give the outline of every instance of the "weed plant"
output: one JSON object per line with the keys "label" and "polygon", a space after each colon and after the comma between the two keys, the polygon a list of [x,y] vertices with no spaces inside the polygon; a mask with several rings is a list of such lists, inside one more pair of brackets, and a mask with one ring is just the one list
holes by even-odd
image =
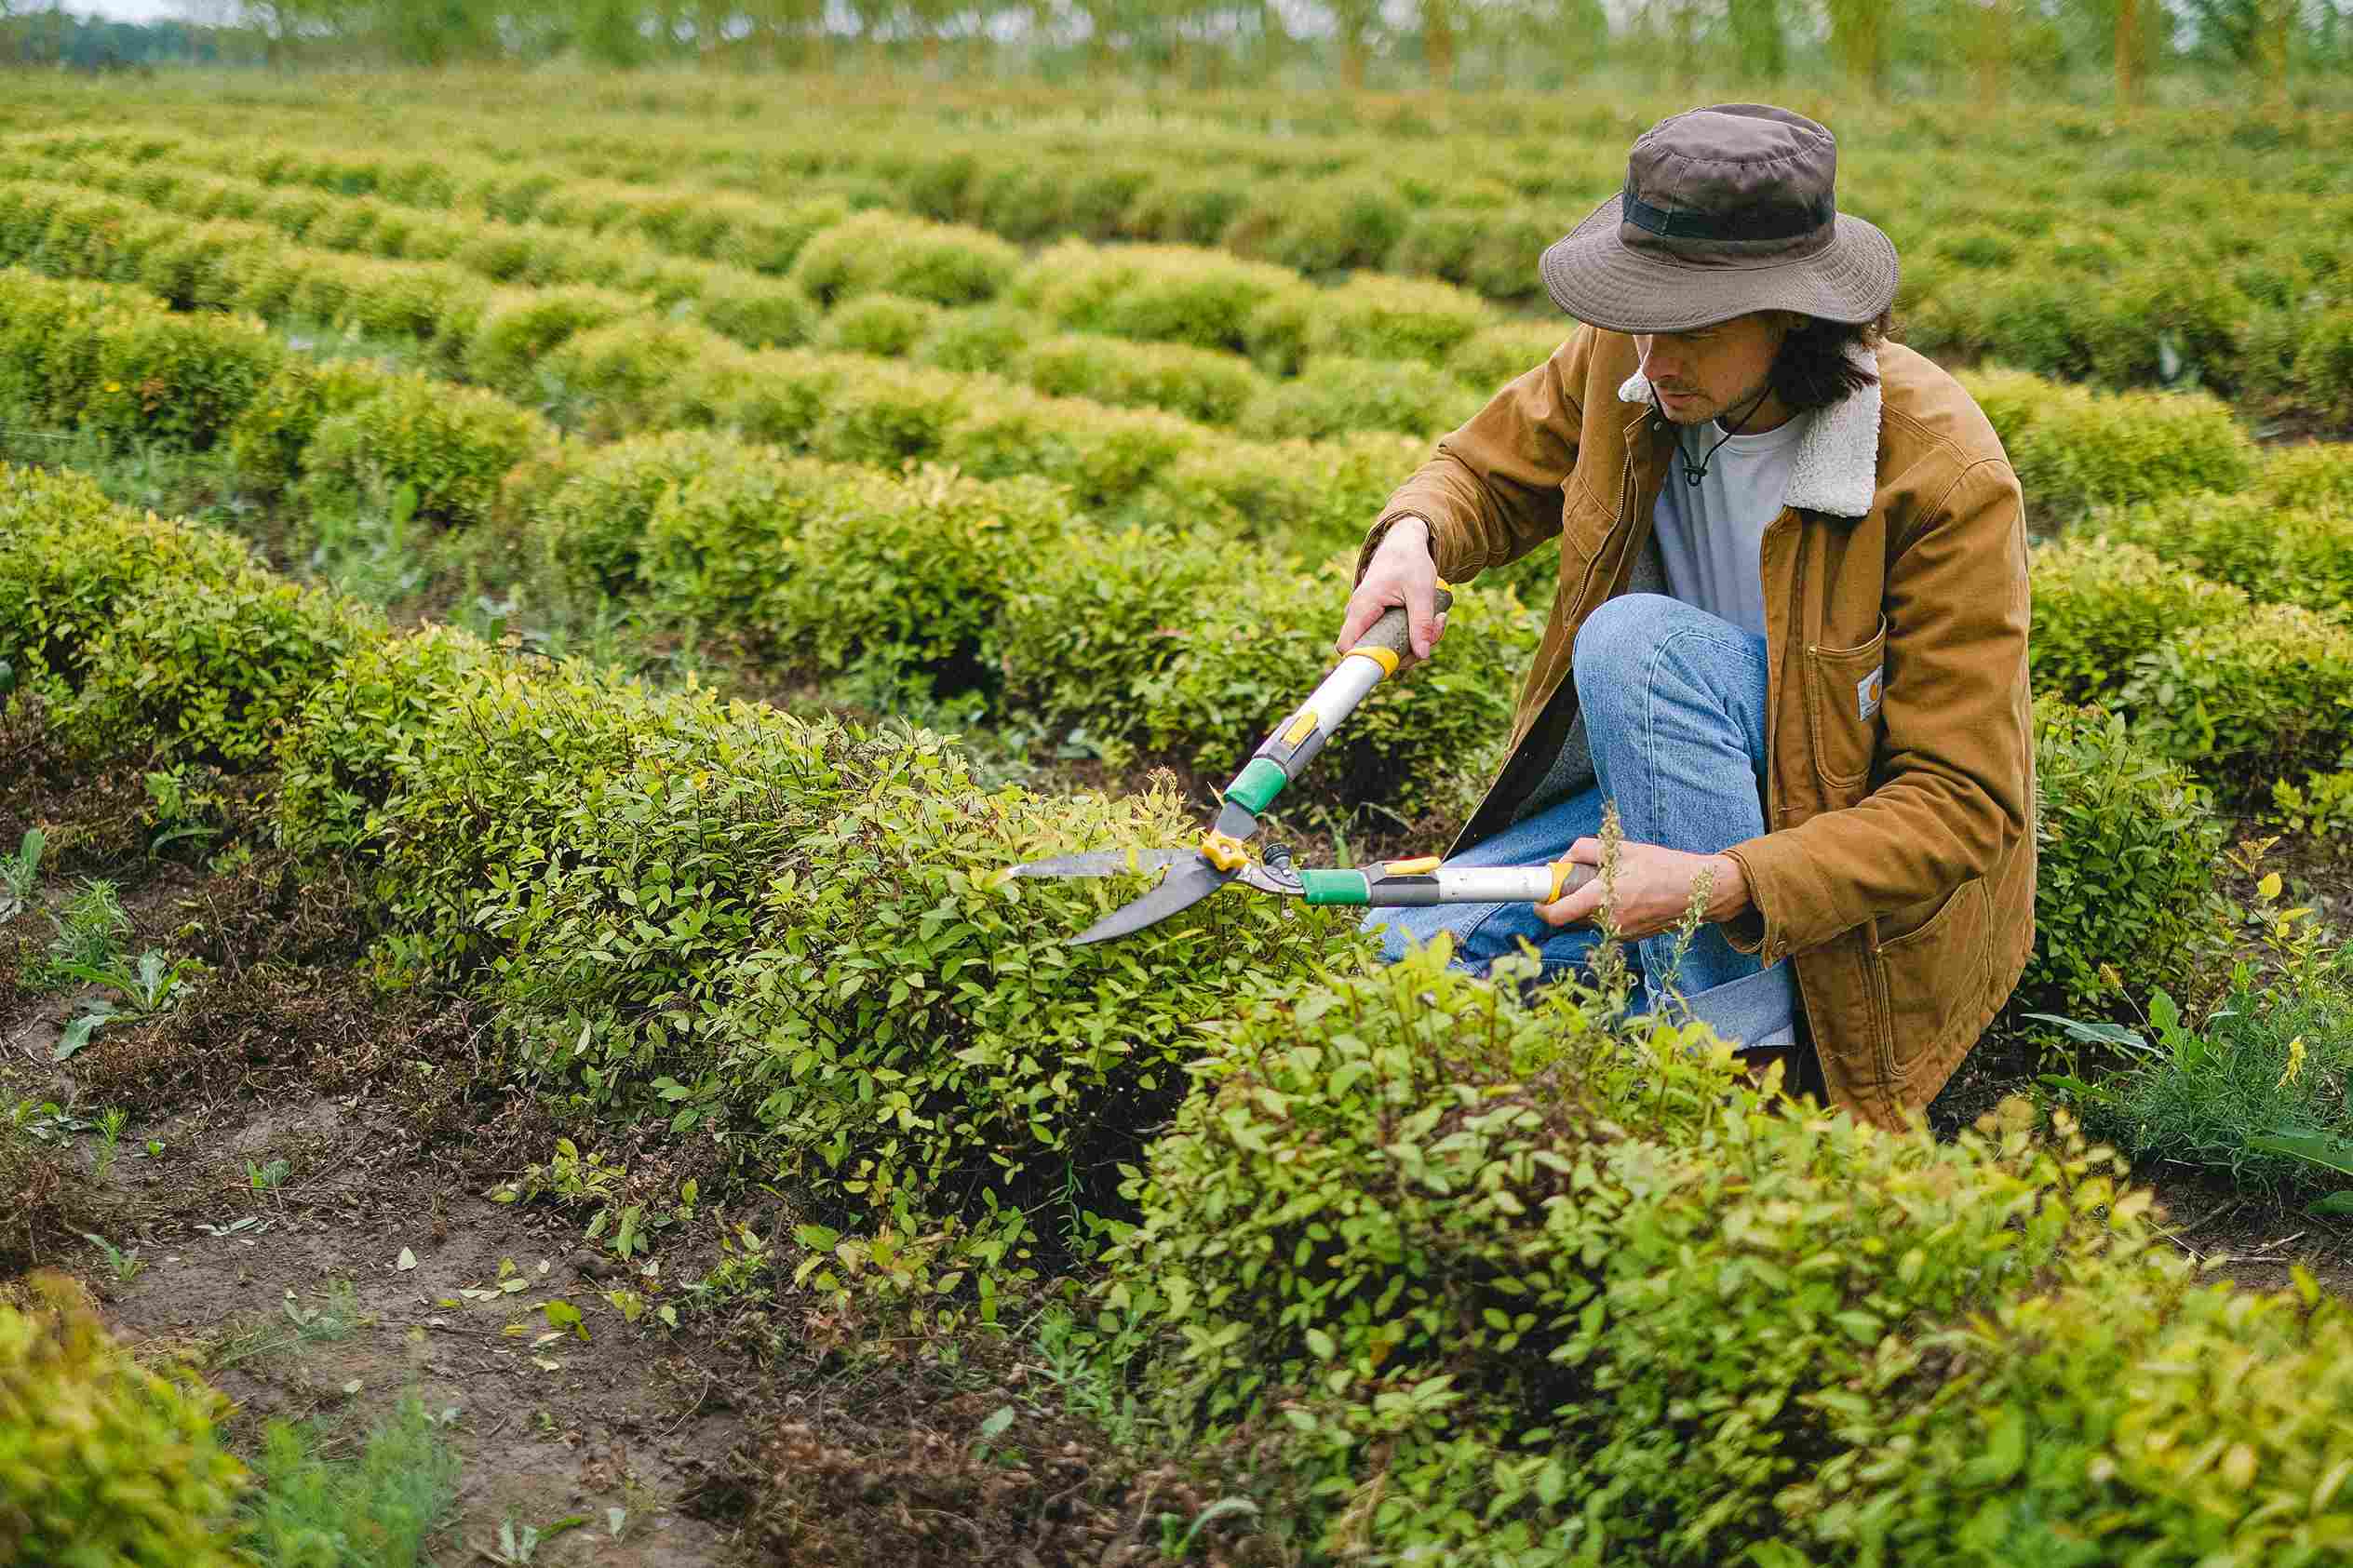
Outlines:
{"label": "weed plant", "polygon": [[271,1423],[253,1467],[258,1483],[242,1508],[246,1549],[262,1568],[417,1568],[426,1537],[454,1502],[460,1463],[431,1414],[413,1394],[368,1434],[356,1457],[340,1460],[327,1456],[337,1434],[318,1424]]}
{"label": "weed plant", "polygon": [[121,942],[131,933],[131,922],[113,881],[87,878],[61,912],[49,916],[56,933],[46,950],[54,979],[74,978],[75,970],[101,971],[111,968],[118,959]]}

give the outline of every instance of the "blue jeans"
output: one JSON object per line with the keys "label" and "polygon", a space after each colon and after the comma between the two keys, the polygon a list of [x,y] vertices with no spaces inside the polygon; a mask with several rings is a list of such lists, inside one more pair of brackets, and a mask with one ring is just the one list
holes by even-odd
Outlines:
{"label": "blue jeans", "polygon": [[[1677,599],[1638,593],[1607,599],[1580,626],[1572,652],[1572,677],[1585,722],[1598,784],[1509,827],[1445,863],[1462,866],[1534,864],[1557,860],[1578,838],[1598,834],[1605,799],[1616,801],[1626,839],[1700,854],[1715,852],[1764,833],[1763,781],[1768,690],[1765,639]],[[1381,933],[1384,957],[1392,961],[1444,929],[1455,937],[1455,966],[1477,974],[1526,940],[1537,948],[1547,981],[1584,965],[1600,938],[1593,924],[1556,929],[1540,919],[1533,904],[1486,904],[1370,910],[1365,925]],[[1692,1014],[1745,1047],[1782,1045],[1794,1039],[1795,989],[1786,961],[1768,968],[1729,945],[1718,924],[1701,924],[1674,974],[1674,989]],[[1672,931],[1639,941],[1629,956],[1643,978],[1639,1010],[1659,1008],[1676,937]]]}

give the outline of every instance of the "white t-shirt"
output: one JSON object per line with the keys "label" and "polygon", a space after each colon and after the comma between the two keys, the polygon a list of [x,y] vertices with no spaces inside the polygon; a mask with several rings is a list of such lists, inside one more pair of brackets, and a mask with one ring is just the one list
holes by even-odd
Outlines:
{"label": "white t-shirt", "polygon": [[1671,458],[1666,481],[1654,509],[1655,532],[1671,595],[1762,637],[1766,634],[1760,557],[1763,533],[1780,514],[1797,449],[1812,413],[1803,413],[1767,432],[1725,436],[1725,428],[1714,420],[1676,431],[1683,450],[1694,465],[1705,461],[1708,470],[1695,488],[1687,482],[1682,461]]}

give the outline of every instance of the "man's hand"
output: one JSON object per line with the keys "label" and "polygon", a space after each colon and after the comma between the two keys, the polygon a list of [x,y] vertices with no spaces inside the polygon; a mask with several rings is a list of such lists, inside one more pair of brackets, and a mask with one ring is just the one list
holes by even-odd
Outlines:
{"label": "man's hand", "polygon": [[1345,653],[1391,607],[1403,604],[1409,615],[1410,654],[1401,661],[1401,669],[1429,658],[1445,629],[1445,618],[1434,610],[1437,574],[1430,548],[1428,525],[1422,518],[1408,516],[1398,519],[1384,536],[1365,574],[1348,602],[1334,654]]}
{"label": "man's hand", "polygon": [[[1728,856],[1693,854],[1647,844],[1622,842],[1615,878],[1620,935],[1634,941],[1676,928],[1689,907],[1695,881],[1703,871],[1711,875],[1710,892],[1704,918],[1714,922],[1733,918],[1750,907],[1749,892],[1739,863]],[[1603,897],[1603,884],[1599,876],[1553,903],[1537,905],[1538,915],[1558,928],[1597,918]],[[1599,838],[1580,838],[1570,848],[1569,859],[1598,868],[1602,855]]]}

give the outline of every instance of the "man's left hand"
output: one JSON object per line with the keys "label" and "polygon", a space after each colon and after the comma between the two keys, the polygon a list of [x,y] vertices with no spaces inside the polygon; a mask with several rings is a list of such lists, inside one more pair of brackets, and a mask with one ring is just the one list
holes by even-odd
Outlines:
{"label": "man's left hand", "polygon": [[[1703,871],[1711,877],[1705,918],[1713,922],[1733,918],[1750,906],[1749,891],[1739,863],[1724,854],[1694,854],[1648,844],[1621,842],[1616,875],[1616,915],[1620,937],[1636,941],[1677,927],[1689,908],[1696,880]],[[1536,905],[1539,916],[1556,928],[1597,918],[1603,897],[1603,883],[1599,876],[1553,903]],[[1569,859],[1598,868],[1602,855],[1599,838],[1580,838],[1570,847]]]}

